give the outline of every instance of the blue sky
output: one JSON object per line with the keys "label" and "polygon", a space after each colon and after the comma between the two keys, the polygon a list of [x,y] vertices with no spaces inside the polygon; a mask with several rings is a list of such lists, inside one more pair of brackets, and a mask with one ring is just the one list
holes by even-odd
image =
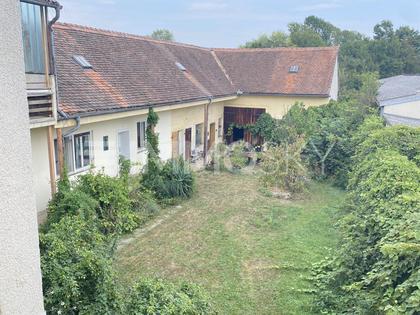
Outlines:
{"label": "blue sky", "polygon": [[405,24],[420,30],[420,1],[416,0],[267,0],[172,0],[59,0],[64,7],[60,21],[137,34],[146,35],[158,28],[167,28],[173,32],[177,41],[208,47],[235,47],[263,33],[269,33],[275,30],[287,31],[287,24],[294,21],[302,22],[307,15],[315,15],[323,18],[342,28],[356,30],[371,36],[373,26],[379,21],[385,19],[391,19],[396,26]]}

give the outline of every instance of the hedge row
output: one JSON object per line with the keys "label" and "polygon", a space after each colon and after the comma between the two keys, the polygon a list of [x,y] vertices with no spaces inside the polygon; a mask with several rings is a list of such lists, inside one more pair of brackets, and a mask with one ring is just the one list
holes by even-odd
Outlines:
{"label": "hedge row", "polygon": [[349,314],[418,314],[420,310],[420,147],[420,129],[405,127],[384,127],[379,118],[372,117],[365,120],[352,139],[355,150],[348,188],[349,193],[346,208],[347,213],[339,224],[342,235],[342,243],[336,254],[315,266],[314,278],[317,291],[317,306],[320,310],[328,313]]}

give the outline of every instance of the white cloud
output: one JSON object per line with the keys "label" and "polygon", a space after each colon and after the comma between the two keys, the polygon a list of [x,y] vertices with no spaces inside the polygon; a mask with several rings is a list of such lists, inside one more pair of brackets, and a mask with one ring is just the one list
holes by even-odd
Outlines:
{"label": "white cloud", "polygon": [[189,8],[190,11],[218,11],[226,9],[228,6],[227,2],[215,0],[217,1],[202,1],[198,2],[198,1],[192,3]]}
{"label": "white cloud", "polygon": [[298,7],[297,10],[298,11],[306,12],[310,11],[314,11],[327,10],[337,8],[342,6],[342,5],[341,1],[337,0],[329,0],[331,1],[327,1],[315,2],[315,3],[302,6]]}

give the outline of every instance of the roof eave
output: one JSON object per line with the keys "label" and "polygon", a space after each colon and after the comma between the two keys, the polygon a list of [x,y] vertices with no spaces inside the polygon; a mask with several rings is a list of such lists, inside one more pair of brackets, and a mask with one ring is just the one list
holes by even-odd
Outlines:
{"label": "roof eave", "polygon": [[128,107],[122,108],[114,108],[105,110],[95,111],[90,111],[71,114],[67,114],[67,117],[59,117],[58,120],[64,120],[73,119],[77,117],[83,118],[84,117],[97,116],[117,113],[133,111],[141,109],[145,109],[151,107],[155,108],[159,107],[175,105],[184,104],[200,101],[209,100],[207,99],[212,98],[213,102],[217,102],[219,98],[233,97],[238,95],[236,92],[232,93],[220,95],[192,98],[185,100],[180,100],[168,102],[163,102],[159,103],[149,104],[133,105]]}
{"label": "roof eave", "polygon": [[301,97],[314,97],[327,98],[331,96],[327,93],[328,94],[312,93],[279,93],[259,92],[243,92],[242,95],[262,96],[282,96]]}

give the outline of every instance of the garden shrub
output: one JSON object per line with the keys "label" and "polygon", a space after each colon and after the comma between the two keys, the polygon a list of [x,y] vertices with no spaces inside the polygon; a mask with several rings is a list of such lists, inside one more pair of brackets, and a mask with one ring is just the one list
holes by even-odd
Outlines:
{"label": "garden shrub", "polygon": [[280,145],[272,146],[265,152],[262,155],[261,163],[262,173],[261,180],[265,186],[281,188],[291,192],[302,192],[305,188],[307,180],[307,171],[304,163],[301,157],[301,152],[305,142],[302,137],[297,139],[298,140],[291,144],[285,143]]}
{"label": "garden shrub", "polygon": [[380,149],[393,149],[398,151],[409,159],[415,161],[419,167],[420,165],[420,128],[415,128],[404,126],[390,126],[379,129],[373,130],[367,139],[357,146],[355,153],[354,160],[355,163],[359,163],[366,156]]}
{"label": "garden shrub", "polygon": [[126,314],[133,314],[152,315],[156,314],[167,315],[194,315],[215,314],[206,296],[197,286],[190,284],[183,284],[179,286],[175,286],[174,284],[165,282],[159,279],[143,279],[136,282],[127,298],[126,309]]}
{"label": "garden shrub", "polygon": [[[342,245],[333,257],[324,261],[315,268],[315,283],[317,287],[317,304],[322,311],[337,313],[360,314],[384,314],[388,313],[413,314],[420,310],[420,289],[418,285],[420,266],[420,243],[418,213],[420,206],[420,170],[415,163],[397,151],[399,144],[391,150],[388,142],[384,142],[385,149],[378,149],[369,153],[361,160],[355,164],[349,182],[349,199],[347,207],[348,214],[341,220],[340,225],[343,237]],[[361,145],[361,148],[372,141],[369,136]],[[395,134],[399,134],[399,129],[394,129]]]}
{"label": "garden shrub", "polygon": [[90,172],[79,177],[77,184],[77,188],[81,191],[87,194],[93,198],[98,202],[98,206],[96,209],[98,220],[100,221],[102,230],[107,234],[113,233],[120,234],[131,231],[138,226],[138,218],[131,208],[131,201],[129,197],[129,190],[127,184],[124,180],[106,175],[102,172],[95,173]]}
{"label": "garden shrub", "polygon": [[213,150],[210,151],[210,157],[211,157],[209,162],[206,166],[206,170],[213,171],[225,171],[227,170],[226,161],[225,161],[227,154],[227,146],[223,143],[218,143]]}
{"label": "garden shrub", "polygon": [[232,144],[229,149],[229,159],[231,168],[233,171],[238,170],[247,166],[249,162],[249,160],[248,153],[250,149],[249,148],[245,142],[241,140]]}
{"label": "garden shrub", "polygon": [[48,212],[46,225],[50,225],[59,222],[64,216],[69,215],[78,215],[86,219],[90,219],[96,216],[96,210],[99,206],[98,202],[92,197],[79,189],[75,188],[76,189],[67,190],[63,191],[59,190],[61,196],[53,198],[48,207]]}
{"label": "garden shrub", "polygon": [[177,159],[169,160],[164,164],[161,175],[163,180],[163,184],[159,190],[159,195],[165,198],[188,198],[192,196],[194,189],[194,176],[191,169],[188,165],[181,157]]}
{"label": "garden shrub", "polygon": [[312,128],[311,134],[307,138],[308,144],[303,153],[315,177],[320,178],[331,178],[336,185],[342,188],[346,187],[351,164],[351,158],[354,154],[355,146],[353,145],[352,138],[357,129],[372,110],[370,107],[359,104],[352,100],[338,102],[332,101],[326,105],[311,109],[313,112],[317,112],[317,126]]}
{"label": "garden shrub", "polygon": [[122,156],[120,156],[119,159],[119,178],[123,180],[124,182],[128,184],[129,176],[130,178],[131,165],[131,161]]}
{"label": "garden shrub", "polygon": [[120,312],[120,297],[115,282],[114,274],[111,268],[110,250],[108,246],[106,237],[100,232],[94,219],[84,218],[78,215],[66,215],[58,222],[52,224],[47,232],[40,234],[41,262],[45,303],[47,312],[51,314],[114,314]]}
{"label": "garden shrub", "polygon": [[132,210],[138,215],[139,219],[139,223],[144,223],[156,215],[160,211],[160,207],[155,198],[154,193],[142,186],[138,187],[130,191],[131,206]]}

